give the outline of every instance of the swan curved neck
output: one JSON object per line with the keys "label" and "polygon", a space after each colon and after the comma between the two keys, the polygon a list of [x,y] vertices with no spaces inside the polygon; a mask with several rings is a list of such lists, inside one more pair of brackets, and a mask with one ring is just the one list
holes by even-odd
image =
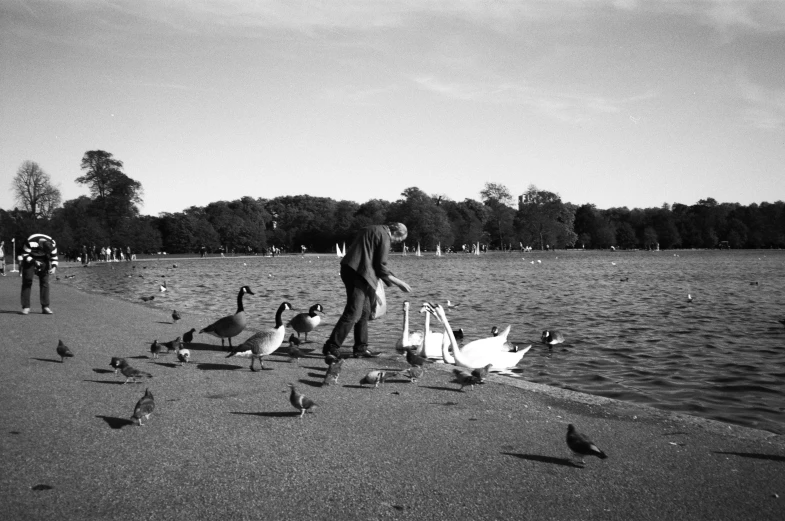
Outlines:
{"label": "swan curved neck", "polygon": [[409,345],[409,324],[408,307],[406,303],[404,305],[404,314],[403,323],[402,338],[401,338],[403,347]]}

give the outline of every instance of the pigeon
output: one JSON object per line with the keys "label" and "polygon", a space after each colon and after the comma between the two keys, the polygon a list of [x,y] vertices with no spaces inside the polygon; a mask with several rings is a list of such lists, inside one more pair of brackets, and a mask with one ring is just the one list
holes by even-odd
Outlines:
{"label": "pigeon", "polygon": [[474,390],[474,386],[482,383],[477,377],[471,374],[467,373],[461,369],[454,369],[453,372],[456,382],[460,384],[461,386],[460,390],[463,391],[464,387],[469,386]]}
{"label": "pigeon", "polygon": [[137,369],[132,367],[128,363],[123,360],[119,367],[120,371],[126,378],[124,384],[131,380],[133,380],[135,384],[138,379],[144,377],[150,378],[153,376],[151,374]]}
{"label": "pigeon", "polygon": [[412,383],[414,383],[420,378],[424,375],[424,368],[419,366],[412,366],[400,373],[403,376],[409,378]]}
{"label": "pigeon", "polygon": [[162,343],[162,345],[166,347],[168,351],[169,352],[173,351],[177,351],[180,349],[181,345],[181,338],[179,335],[177,338],[171,341]]}
{"label": "pigeon", "polygon": [[131,418],[138,421],[139,426],[142,426],[142,416],[147,420],[154,410],[155,406],[154,398],[148,387],[142,397],[137,403]]}
{"label": "pigeon", "polygon": [[567,444],[569,448],[580,460],[581,465],[585,465],[584,457],[591,455],[595,456],[601,459],[606,459],[608,456],[601,450],[587,437],[583,434],[578,432],[572,424],[569,423],[566,438]]}
{"label": "pigeon", "polygon": [[342,368],[343,364],[343,359],[335,359],[330,363],[326,373],[323,381],[322,386],[326,386],[333,385],[337,384]]}
{"label": "pigeon", "polygon": [[629,281],[629,277],[625,277],[620,279],[621,282],[625,282]]}
{"label": "pigeon", "polygon": [[416,349],[412,348],[408,348],[406,351],[406,360],[409,365],[422,367],[427,361],[427,359],[416,354]]}
{"label": "pigeon", "polygon": [[387,379],[387,374],[385,371],[377,370],[373,370],[369,372],[360,380],[360,384],[363,385],[367,384],[372,385],[376,388]]}
{"label": "pigeon", "polygon": [[65,358],[72,357],[75,356],[66,345],[60,339],[56,348],[57,353],[61,358],[61,363],[63,363]]}
{"label": "pigeon", "polygon": [[298,392],[293,384],[287,384],[291,388],[290,399],[290,403],[297,409],[301,412],[300,417],[301,419],[307,410],[308,411],[317,405],[317,404],[307,397]]}
{"label": "pigeon", "polygon": [[157,339],[155,340],[154,340],[150,347],[150,351],[153,355],[153,359],[157,359],[163,348],[162,344],[158,343]]}
{"label": "pigeon", "polygon": [[484,378],[488,375],[491,368],[493,364],[489,364],[481,368],[477,368],[471,371],[471,375],[477,379],[479,383],[484,383]]}
{"label": "pigeon", "polygon": [[299,346],[301,343],[300,339],[293,333],[292,333],[289,338],[288,340],[290,347],[293,346]]}
{"label": "pigeon", "polygon": [[290,342],[288,349],[288,356],[297,363],[300,358],[304,358],[305,356],[304,352],[299,349],[296,345]]}
{"label": "pigeon", "polygon": [[192,343],[193,339],[193,333],[196,331],[194,327],[192,329],[188,331],[184,334],[182,338],[184,343],[188,344]]}
{"label": "pigeon", "polygon": [[181,366],[184,364],[189,362],[191,354],[189,349],[179,349],[176,354]]}
{"label": "pigeon", "polygon": [[145,301],[143,302],[148,302],[154,300],[155,298],[155,296],[148,296],[146,297],[141,297],[141,300]]}
{"label": "pigeon", "polygon": [[116,357],[112,357],[110,362],[110,366],[115,369],[114,370],[115,374],[119,371],[122,365],[127,364],[126,360],[124,358]]}
{"label": "pigeon", "polygon": [[172,313],[173,323],[177,323],[176,322],[181,319],[181,314],[175,308]]}

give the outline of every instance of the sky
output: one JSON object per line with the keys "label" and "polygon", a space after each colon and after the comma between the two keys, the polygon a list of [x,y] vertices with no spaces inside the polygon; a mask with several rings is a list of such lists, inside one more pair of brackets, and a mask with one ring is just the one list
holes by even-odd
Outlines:
{"label": "sky", "polygon": [[224,200],[306,194],[361,203],[371,199],[396,201],[409,186],[456,200],[478,199],[486,181],[505,185],[516,198],[531,185],[560,195],[564,202],[610,207],[646,208],[675,203],[691,205],[705,198],[745,204],[785,200],[785,1],[721,0],[331,0],[66,0],[0,0],[0,208],[14,208],[11,180],[24,160],[36,161],[68,200],[89,194],[86,186],[75,183],[85,151],[105,150],[124,163],[124,172],[144,186],[142,214],[155,215]]}

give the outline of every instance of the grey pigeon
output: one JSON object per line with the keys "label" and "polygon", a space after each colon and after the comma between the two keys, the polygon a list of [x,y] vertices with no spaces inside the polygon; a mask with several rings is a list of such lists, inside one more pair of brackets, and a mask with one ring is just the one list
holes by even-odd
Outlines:
{"label": "grey pigeon", "polygon": [[134,368],[126,362],[120,366],[120,370],[122,374],[126,377],[124,384],[131,380],[137,383],[137,379],[145,377],[150,378],[153,376],[151,374]]}
{"label": "grey pigeon", "polygon": [[72,357],[75,356],[66,345],[60,339],[56,348],[57,353],[61,358],[61,363],[63,363],[65,358]]}
{"label": "grey pigeon", "polygon": [[173,310],[172,315],[171,315],[173,319],[174,323],[181,319],[181,315],[178,310]]}
{"label": "grey pigeon", "polygon": [[126,360],[124,358],[116,357],[112,357],[110,362],[110,366],[115,369],[114,370],[115,374],[119,371],[122,366],[127,364]]}
{"label": "grey pigeon", "polygon": [[387,379],[387,372],[380,370],[372,370],[365,375],[360,381],[360,385],[372,385],[376,388]]}
{"label": "grey pigeon", "polygon": [[180,363],[181,367],[184,364],[189,362],[191,354],[189,349],[181,349],[177,351],[177,358]]}
{"label": "grey pigeon", "polygon": [[460,391],[463,391],[464,387],[469,386],[474,390],[474,386],[482,383],[477,377],[464,371],[460,369],[454,369],[453,373],[455,377],[455,381],[461,385]]}
{"label": "grey pigeon", "polygon": [[192,329],[183,334],[182,340],[184,343],[188,344],[192,343],[193,339],[193,335],[196,330],[194,329],[196,328],[192,328]]}
{"label": "grey pigeon", "polygon": [[569,448],[574,454],[580,458],[581,465],[585,465],[584,457],[592,455],[605,460],[608,456],[601,450],[585,435],[578,432],[572,424],[569,423],[566,438],[567,444]]}
{"label": "grey pigeon", "polygon": [[416,382],[420,378],[424,375],[424,368],[419,366],[412,366],[400,373],[403,376],[409,378],[412,383]]}
{"label": "grey pigeon", "polygon": [[293,384],[288,384],[291,390],[290,395],[290,403],[297,409],[301,412],[300,417],[301,419],[307,410],[308,411],[317,405],[317,404],[307,397],[302,394],[298,392]]}
{"label": "grey pigeon", "polygon": [[174,351],[179,351],[181,347],[181,338],[179,335],[177,338],[171,341],[162,343],[162,345],[166,347],[169,352]]}
{"label": "grey pigeon", "polygon": [[322,386],[336,385],[343,366],[343,359],[335,359],[329,366],[326,373],[323,381]]}
{"label": "grey pigeon", "polygon": [[152,354],[154,359],[158,358],[158,356],[161,352],[163,347],[162,344],[158,343],[157,339],[155,340],[154,340],[150,347],[150,351]]}
{"label": "grey pigeon", "polygon": [[141,297],[141,300],[145,301],[143,302],[148,302],[154,300],[155,298],[155,296],[148,296],[146,297]]}
{"label": "grey pigeon", "polygon": [[422,367],[427,361],[427,359],[416,354],[416,350],[413,348],[407,348],[406,351],[406,360],[409,365]]}
{"label": "grey pigeon", "polygon": [[492,364],[489,364],[483,367],[475,369],[471,371],[471,375],[477,379],[479,383],[483,383],[485,378],[489,374]]}
{"label": "grey pigeon", "polygon": [[137,403],[131,418],[138,421],[139,426],[142,426],[142,416],[147,420],[154,410],[155,406],[154,398],[148,387],[142,398]]}

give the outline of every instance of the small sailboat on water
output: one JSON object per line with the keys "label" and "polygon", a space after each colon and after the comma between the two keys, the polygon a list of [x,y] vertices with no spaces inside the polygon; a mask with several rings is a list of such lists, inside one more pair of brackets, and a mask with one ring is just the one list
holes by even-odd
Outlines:
{"label": "small sailboat on water", "polygon": [[422,255],[419,242],[418,241],[417,249],[415,255],[416,256],[422,256]]}
{"label": "small sailboat on water", "polygon": [[480,255],[480,243],[478,240],[475,251],[475,255]]}
{"label": "small sailboat on water", "polygon": [[337,243],[336,244],[336,255],[340,258],[344,257],[345,253],[345,244],[343,252]]}
{"label": "small sailboat on water", "polygon": [[436,256],[442,256],[441,248],[440,247],[440,243],[437,243],[436,252]]}

